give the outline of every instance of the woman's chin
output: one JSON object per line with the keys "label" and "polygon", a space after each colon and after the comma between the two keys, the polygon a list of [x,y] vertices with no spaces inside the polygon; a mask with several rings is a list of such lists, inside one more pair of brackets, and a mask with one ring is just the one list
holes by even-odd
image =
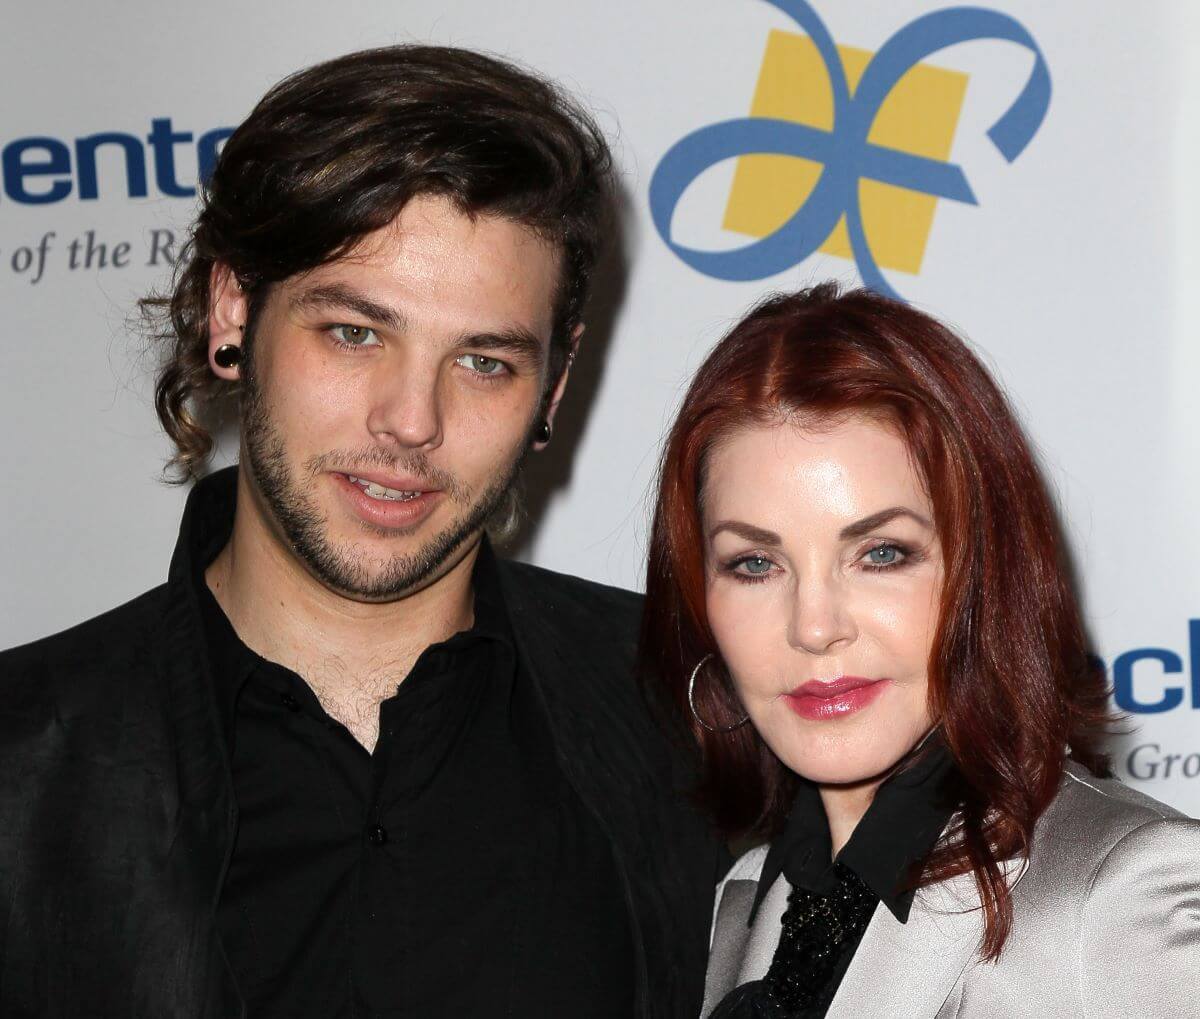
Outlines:
{"label": "woman's chin", "polygon": [[862,768],[849,768],[842,766],[832,766],[824,767],[816,766],[801,770],[792,768],[798,775],[822,787],[845,787],[849,788],[878,781],[888,769]]}
{"label": "woman's chin", "polygon": [[897,748],[896,753],[879,754],[876,748],[861,755],[847,754],[843,746],[841,753],[828,755],[799,754],[779,755],[783,763],[799,776],[820,786],[851,787],[882,781],[904,756],[904,748]]}
{"label": "woman's chin", "polygon": [[[768,745],[784,765],[801,777],[822,786],[839,786],[850,787],[882,781],[922,739],[928,730],[928,720],[914,718],[911,725],[862,724],[869,719],[855,719],[836,724],[796,724],[790,716],[786,725],[773,725],[759,729]],[[777,722],[779,716],[773,716],[771,722]]]}

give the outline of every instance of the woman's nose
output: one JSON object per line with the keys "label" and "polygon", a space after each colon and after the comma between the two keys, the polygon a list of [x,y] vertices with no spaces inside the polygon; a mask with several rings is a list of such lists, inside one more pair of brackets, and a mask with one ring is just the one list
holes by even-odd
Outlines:
{"label": "woman's nose", "polygon": [[794,647],[815,655],[829,654],[853,642],[858,633],[844,591],[834,577],[822,580],[803,581],[797,586],[789,626],[788,642]]}

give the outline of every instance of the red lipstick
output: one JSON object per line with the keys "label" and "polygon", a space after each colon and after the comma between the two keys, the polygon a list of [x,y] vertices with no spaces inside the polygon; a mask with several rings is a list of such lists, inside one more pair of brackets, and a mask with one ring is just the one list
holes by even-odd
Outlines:
{"label": "red lipstick", "polygon": [[871,704],[891,681],[886,678],[874,679],[852,676],[843,676],[831,681],[813,680],[800,685],[784,696],[791,709],[803,718],[810,720],[831,720],[846,717]]}

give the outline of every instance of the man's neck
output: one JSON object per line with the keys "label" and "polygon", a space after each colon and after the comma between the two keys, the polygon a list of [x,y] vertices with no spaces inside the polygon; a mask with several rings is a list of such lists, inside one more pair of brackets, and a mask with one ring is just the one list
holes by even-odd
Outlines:
{"label": "man's neck", "polygon": [[361,602],[332,591],[311,576],[260,513],[243,474],[239,473],[237,509],[231,538],[204,574],[207,584],[241,640],[262,657],[294,671],[308,683],[330,715],[343,723],[368,750],[373,750],[378,734],[378,707],[408,675],[420,654],[428,647],[470,627],[473,621],[472,572],[478,552],[478,541],[471,542],[446,573],[418,591],[391,602]]}

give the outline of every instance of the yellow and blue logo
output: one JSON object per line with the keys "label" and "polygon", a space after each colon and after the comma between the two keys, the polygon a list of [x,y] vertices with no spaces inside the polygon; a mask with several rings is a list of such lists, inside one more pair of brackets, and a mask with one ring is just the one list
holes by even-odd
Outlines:
{"label": "yellow and blue logo", "polygon": [[[978,204],[961,168],[949,159],[968,80],[966,74],[927,65],[924,58],[951,45],[981,39],[1005,40],[1031,51],[1035,63],[1023,91],[987,133],[992,142],[1010,163],[1026,148],[1045,118],[1052,90],[1046,62],[1031,34],[1009,15],[981,8],[952,8],[927,14],[898,30],[876,53],[836,44],[813,8],[803,0],[766,0],[792,18],[804,34],[776,31],[770,33],[749,117],[706,126],[681,139],[662,157],[650,184],[650,209],[656,228],[669,247],[688,265],[715,278],[734,281],[762,279],[794,266],[818,250],[854,260],[865,285],[891,296],[898,296],[883,276],[883,268],[919,273],[938,199]],[[675,243],[670,230],[675,208],[690,184],[707,169],[729,158],[738,160],[722,226],[757,239],[734,250],[706,251]]]}

